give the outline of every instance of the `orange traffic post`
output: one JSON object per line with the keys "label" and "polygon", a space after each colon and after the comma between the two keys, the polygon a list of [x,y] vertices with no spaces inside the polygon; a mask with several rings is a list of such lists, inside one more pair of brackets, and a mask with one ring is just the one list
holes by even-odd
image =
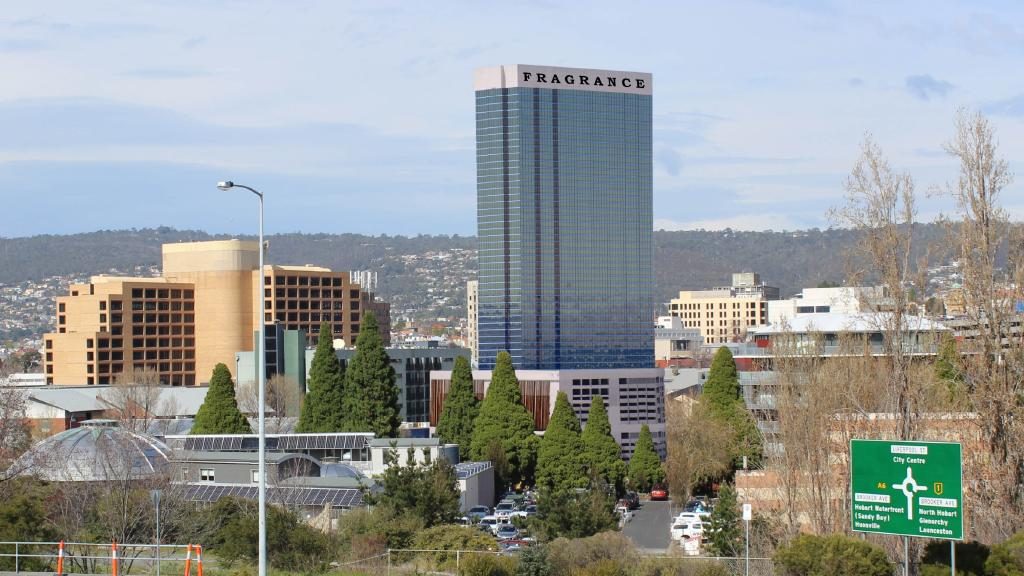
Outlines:
{"label": "orange traffic post", "polygon": [[118,563],[117,546],[116,542],[112,542],[112,576],[118,576]]}
{"label": "orange traffic post", "polygon": [[186,548],[186,555],[184,571],[184,576],[190,576],[191,572],[191,562],[192,546],[190,543]]}
{"label": "orange traffic post", "polygon": [[203,576],[202,553],[202,545],[196,545],[197,555],[197,576]]}
{"label": "orange traffic post", "polygon": [[64,555],[64,549],[65,545],[63,540],[59,542],[57,562],[57,574],[60,575],[64,573],[63,569]]}

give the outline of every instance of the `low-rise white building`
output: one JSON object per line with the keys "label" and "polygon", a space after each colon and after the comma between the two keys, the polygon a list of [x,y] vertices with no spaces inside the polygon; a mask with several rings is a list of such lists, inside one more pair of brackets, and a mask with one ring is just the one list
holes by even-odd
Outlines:
{"label": "low-rise white building", "polygon": [[768,325],[778,326],[794,320],[798,315],[809,314],[843,314],[847,315],[868,312],[879,311],[884,308],[885,291],[883,287],[834,287],[830,288],[806,288],[800,293],[788,299],[769,301],[767,308]]}

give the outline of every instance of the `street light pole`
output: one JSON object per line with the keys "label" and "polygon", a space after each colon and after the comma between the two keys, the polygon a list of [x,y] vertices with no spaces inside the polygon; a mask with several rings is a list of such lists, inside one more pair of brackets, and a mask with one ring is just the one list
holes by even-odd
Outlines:
{"label": "street light pole", "polygon": [[259,230],[258,234],[259,252],[258,272],[259,276],[259,291],[256,300],[258,327],[258,339],[256,350],[258,373],[257,379],[258,393],[258,560],[258,576],[267,576],[266,511],[265,439],[265,390],[266,386],[265,361],[265,320],[264,315],[265,287],[264,256],[264,198],[262,193],[250,187],[228,181],[217,183],[218,188],[225,191],[234,188],[242,188],[255,194],[259,200]]}

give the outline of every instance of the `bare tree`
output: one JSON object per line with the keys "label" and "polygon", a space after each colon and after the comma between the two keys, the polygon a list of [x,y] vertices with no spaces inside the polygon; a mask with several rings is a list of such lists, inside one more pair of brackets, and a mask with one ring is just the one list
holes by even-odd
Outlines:
{"label": "bare tree", "polygon": [[114,385],[100,394],[100,398],[111,408],[107,409],[123,428],[144,433],[157,415],[162,391],[159,375],[154,369],[133,370],[116,375]]}
{"label": "bare tree", "polygon": [[730,471],[731,463],[730,445],[733,437],[732,430],[709,415],[708,410],[696,400],[686,399],[682,401],[671,401],[667,403],[666,412],[668,455],[666,460],[667,476],[671,493],[684,501],[688,500],[694,488],[708,482],[721,478]]}
{"label": "bare tree", "polygon": [[[268,430],[280,431],[284,418],[298,416],[303,398],[303,393],[295,379],[287,375],[278,373],[271,376],[266,382],[265,400],[268,411],[267,423]],[[257,386],[251,382],[239,387],[237,397],[240,410],[246,414],[256,414],[258,410]]]}
{"label": "bare tree", "polygon": [[[0,388],[0,484],[24,472],[23,467],[29,464],[19,465],[16,459],[30,446],[31,438],[26,412],[27,402],[27,395],[25,391],[11,387]],[[0,491],[0,497],[4,496]]]}
{"label": "bare tree", "polygon": [[[975,517],[977,535],[987,541],[1001,540],[1024,526],[1024,412],[1020,401],[1024,376],[1024,352],[1019,325],[1021,317],[1014,304],[1022,299],[1024,242],[1013,231],[1007,214],[999,203],[1001,193],[1012,180],[1006,161],[999,156],[993,126],[982,114],[961,109],[956,116],[954,138],[944,149],[960,163],[958,180],[947,187],[958,208],[959,263],[963,278],[963,296],[973,338],[968,342],[963,364],[964,381],[988,450],[989,464],[974,472],[979,512]],[[1008,260],[1004,269],[999,266],[999,257],[1005,252]]]}
{"label": "bare tree", "polygon": [[882,302],[868,301],[864,303],[876,313],[871,317],[883,334],[882,351],[888,367],[877,375],[885,379],[889,405],[886,411],[900,416],[894,421],[896,437],[900,439],[913,439],[920,395],[911,376],[911,364],[920,344],[920,326],[912,315],[917,308],[912,296],[914,286],[920,289],[925,285],[919,264],[914,259],[914,221],[916,214],[915,184],[909,174],[895,172],[878,146],[869,135],[862,145],[861,154],[846,183],[846,205],[831,211],[832,219],[841,225],[849,226],[860,233],[860,240],[853,253],[851,279],[854,284],[862,283],[865,278],[876,278],[888,291]]}

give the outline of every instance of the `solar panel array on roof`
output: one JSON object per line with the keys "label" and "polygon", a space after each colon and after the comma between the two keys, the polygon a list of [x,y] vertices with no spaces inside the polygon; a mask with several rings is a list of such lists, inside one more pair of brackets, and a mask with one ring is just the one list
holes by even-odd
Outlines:
{"label": "solar panel array on roof", "polygon": [[480,462],[465,462],[457,464],[455,467],[456,474],[458,479],[464,479],[476,475],[492,466],[489,461],[484,461]]}
{"label": "solar panel array on roof", "polygon": [[369,439],[366,435],[352,434],[305,434],[292,436],[278,436],[278,449],[283,450],[339,449],[359,449],[368,447]]}
{"label": "solar panel array on roof", "polygon": [[[273,487],[267,489],[268,501],[285,505],[318,506],[329,504],[333,507],[350,507],[362,505],[362,492],[358,489],[306,487]],[[184,496],[186,500],[201,502],[215,502],[221,498],[230,496],[254,500],[258,498],[257,486],[247,485],[213,484],[190,484],[185,487]]]}

